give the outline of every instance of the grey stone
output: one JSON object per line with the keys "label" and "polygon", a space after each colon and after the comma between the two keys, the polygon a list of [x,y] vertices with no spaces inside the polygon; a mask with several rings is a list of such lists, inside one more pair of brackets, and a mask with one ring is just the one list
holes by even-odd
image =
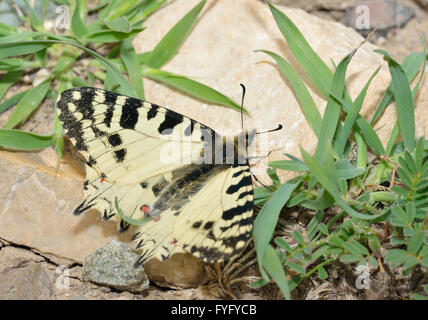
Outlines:
{"label": "grey stone", "polygon": [[[384,36],[393,28],[401,28],[413,17],[414,13],[413,9],[403,5],[394,0],[357,0],[354,6],[347,8],[344,18],[344,23],[348,26],[352,27],[362,34],[366,35],[377,27],[377,34]],[[361,22],[365,19],[369,27],[368,29],[364,28],[365,24]],[[367,14],[367,18],[363,16]]]}
{"label": "grey stone", "polygon": [[135,263],[139,258],[138,254],[127,245],[119,241],[114,240],[107,245],[97,250],[86,258],[83,265],[82,279],[88,281],[122,290],[134,292],[140,292],[149,287],[149,281],[142,266],[134,267]]}

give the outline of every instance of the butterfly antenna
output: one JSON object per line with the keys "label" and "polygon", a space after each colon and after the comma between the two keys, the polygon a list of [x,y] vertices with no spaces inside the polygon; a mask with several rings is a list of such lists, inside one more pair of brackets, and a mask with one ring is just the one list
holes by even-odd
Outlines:
{"label": "butterfly antenna", "polygon": [[256,181],[260,184],[266,189],[272,191],[272,189],[267,186],[259,180],[255,174],[251,171],[251,167],[250,170],[250,174],[254,177]]}
{"label": "butterfly antenna", "polygon": [[241,106],[241,124],[242,132],[244,132],[243,121],[243,107],[246,90],[246,87],[242,84],[239,85],[241,86],[243,91],[242,95]]}
{"label": "butterfly antenna", "polygon": [[277,128],[262,132],[256,132],[256,134],[268,133],[278,131],[282,129],[283,128],[282,124],[279,124]]}

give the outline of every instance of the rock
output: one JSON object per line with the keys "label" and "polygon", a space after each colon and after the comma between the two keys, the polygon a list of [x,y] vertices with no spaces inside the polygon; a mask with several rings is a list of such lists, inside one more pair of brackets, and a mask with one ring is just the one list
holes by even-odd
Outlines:
{"label": "rock", "polygon": [[30,262],[24,266],[12,267],[6,268],[0,271],[0,300],[42,300],[49,299],[52,295],[52,290],[48,275],[40,264],[32,262]]}
{"label": "rock", "polygon": [[77,217],[72,215],[72,210],[79,204],[83,197],[83,178],[82,171],[69,156],[64,158],[57,176],[55,176],[55,170],[56,164],[54,151],[49,148],[39,153],[16,153],[0,151],[0,213],[0,237],[10,242],[29,247],[47,255],[56,255],[58,259],[52,256],[49,258],[61,264],[69,264],[70,260],[81,263],[87,255],[114,239],[129,241],[133,234],[131,230],[123,235],[117,232],[117,226],[103,221],[98,213],[93,212]]}
{"label": "rock", "polygon": [[17,248],[12,246],[8,246],[0,250],[0,270],[7,268],[17,268],[22,265],[30,261],[37,262],[37,263],[46,261],[45,259],[29,250],[21,249],[23,248]]}
{"label": "rock", "polygon": [[[344,20],[346,25],[354,28],[365,36],[377,27],[377,34],[385,36],[387,32],[393,28],[400,28],[406,24],[414,15],[412,8],[403,5],[394,0],[358,0],[353,7],[349,7],[346,11]],[[365,27],[363,21],[364,21],[368,24],[368,28]]]}
{"label": "rock", "polygon": [[428,9],[428,0],[416,0],[417,3],[422,7]]}
{"label": "rock", "polygon": [[149,287],[149,281],[142,266],[136,267],[134,266],[139,257],[139,255],[127,245],[118,241],[112,241],[111,243],[97,250],[92,254],[85,258],[82,275],[82,279],[86,281],[91,281],[103,285],[112,287],[121,290],[125,290],[135,292],[140,292]]}
{"label": "rock", "polygon": [[207,281],[207,276],[204,265],[201,260],[187,253],[176,253],[166,260],[161,262],[159,259],[152,259],[144,264],[144,268],[150,280],[162,287],[179,288],[195,288]]}
{"label": "rock", "polygon": [[[282,123],[285,129],[269,134],[268,150],[274,150],[268,158],[264,158],[252,170],[263,183],[271,183],[265,171],[268,161],[285,160],[284,153],[289,153],[296,156],[300,155],[299,146],[303,146],[308,152],[314,152],[317,142],[287,81],[283,78],[274,62],[267,55],[253,50],[263,49],[275,52],[284,57],[303,78],[307,79],[290,51],[267,6],[260,1],[246,0],[237,1],[219,0],[208,0],[198,21],[176,55],[162,69],[167,71],[190,76],[231,97],[236,101],[240,101],[241,93],[240,83],[246,84],[247,90],[245,105],[251,116],[244,119],[244,128],[256,128],[260,131],[277,127],[278,123]],[[331,67],[331,59],[337,65],[344,56],[358,46],[364,40],[356,31],[341,24],[322,20],[301,10],[279,7],[296,25],[314,50]],[[147,100],[170,108],[204,123],[220,133],[241,132],[240,113],[232,109],[205,103],[151,80],[144,79],[145,91]],[[383,66],[370,86],[361,113],[368,118],[372,115],[390,81],[389,69],[381,56],[373,51],[377,47],[366,42],[358,51],[348,67],[346,84],[352,98],[356,98],[373,72],[379,66]],[[138,53],[152,50],[174,23],[194,6],[199,0],[176,1],[149,17],[145,24],[146,29],[133,40]],[[417,136],[428,135],[427,119],[428,81],[425,79],[416,102]],[[375,126],[382,141],[385,146],[396,119],[395,106],[390,106]],[[326,102],[310,84],[308,88],[319,110],[324,113]],[[279,171],[280,178],[283,182],[293,176],[291,172]],[[413,49],[422,51],[422,46]]]}

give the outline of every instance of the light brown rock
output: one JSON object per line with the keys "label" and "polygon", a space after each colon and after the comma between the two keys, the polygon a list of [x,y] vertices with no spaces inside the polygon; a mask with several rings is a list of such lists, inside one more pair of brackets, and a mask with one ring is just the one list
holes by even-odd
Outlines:
{"label": "light brown rock", "polygon": [[10,268],[17,267],[29,261],[38,262],[43,262],[44,258],[28,250],[11,246],[4,247],[0,251],[0,270],[3,270],[5,268]]}
{"label": "light brown rock", "polygon": [[[287,82],[281,75],[277,67],[269,57],[262,53],[254,53],[258,49],[271,50],[285,57],[299,73],[303,74],[275,23],[267,6],[260,1],[248,0],[209,0],[194,28],[174,58],[163,67],[164,70],[190,76],[228,95],[236,101],[240,101],[241,93],[240,83],[244,83],[247,88],[245,107],[251,112],[251,117],[245,117],[244,127],[263,129],[276,127],[280,122],[285,128],[269,135],[269,149],[281,149],[270,154],[269,161],[284,159],[283,153],[290,153],[300,157],[299,144],[309,151],[314,151],[316,144],[316,138],[309,127],[298,103]],[[330,67],[332,59],[337,65],[343,57],[361,43],[363,39],[357,32],[339,23],[321,20],[298,9],[291,9],[278,6],[297,26],[311,46]],[[210,126],[220,133],[240,132],[240,113],[224,107],[207,104],[153,81],[144,79],[146,98],[151,101],[187,115]],[[377,47],[367,42],[358,51],[349,66],[347,76],[347,87],[353,99],[357,96],[374,70],[381,64],[382,68],[368,91],[367,97],[362,109],[362,114],[367,117],[373,113],[390,80],[388,68],[380,55],[372,51]],[[187,1],[175,1],[149,18],[145,26],[148,28],[135,38],[134,44],[138,53],[152,50],[174,23],[194,6],[199,0]],[[427,118],[428,83],[425,79],[416,105],[417,135],[428,134]],[[389,107],[375,127],[379,132],[382,141],[385,145],[396,119],[394,107]],[[321,112],[325,109],[326,102],[313,87],[309,86],[310,92]],[[264,168],[255,172],[265,182],[270,183]],[[287,172],[281,172],[282,180],[291,176]]]}
{"label": "light brown rock", "polygon": [[207,280],[207,276],[204,265],[201,260],[187,253],[176,253],[166,260],[162,262],[157,259],[151,259],[144,265],[144,269],[149,279],[150,279],[158,285],[164,287],[196,288]]}
{"label": "light brown rock", "polygon": [[86,256],[90,254],[113,239],[121,239],[128,242],[133,233],[118,234],[116,225],[102,222],[99,214],[90,213],[77,217],[72,215],[72,210],[79,204],[83,197],[83,175],[72,166],[77,166],[74,160],[66,157],[57,176],[55,176],[55,156],[50,148],[40,153],[20,153],[0,152],[0,216],[0,237],[10,242],[33,248],[42,253],[50,254],[78,262],[82,262]]}
{"label": "light brown rock", "polygon": [[13,267],[6,268],[0,271],[0,300],[42,300],[49,299],[52,295],[52,290],[49,278],[47,274],[41,265],[33,262],[31,262],[23,266]]}

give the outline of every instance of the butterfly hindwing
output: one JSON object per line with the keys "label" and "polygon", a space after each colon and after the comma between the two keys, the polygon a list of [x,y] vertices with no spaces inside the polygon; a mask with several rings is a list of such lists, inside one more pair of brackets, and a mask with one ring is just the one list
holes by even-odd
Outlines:
{"label": "butterfly hindwing", "polygon": [[179,215],[174,224],[174,236],[179,244],[187,251],[207,262],[220,262],[231,258],[242,250],[251,236],[253,207],[253,187],[248,165],[230,167],[218,173],[210,179],[183,209],[187,214]]}
{"label": "butterfly hindwing", "polygon": [[66,134],[85,159],[87,176],[84,185],[84,200],[73,212],[79,214],[91,208],[99,210],[104,219],[118,222],[122,231],[129,225],[117,214],[116,199],[122,214],[133,219],[151,218],[142,226],[138,227],[134,240],[141,255],[140,264],[152,258],[166,259],[173,253],[185,250],[207,262],[219,262],[230,259],[243,249],[251,235],[253,206],[253,189],[248,164],[204,163],[201,159],[211,159],[227,147],[222,137],[218,140],[224,145],[209,145],[207,137],[217,137],[212,129],[190,118],[151,103],[99,89],[82,87],[63,91],[57,102],[59,117]]}

